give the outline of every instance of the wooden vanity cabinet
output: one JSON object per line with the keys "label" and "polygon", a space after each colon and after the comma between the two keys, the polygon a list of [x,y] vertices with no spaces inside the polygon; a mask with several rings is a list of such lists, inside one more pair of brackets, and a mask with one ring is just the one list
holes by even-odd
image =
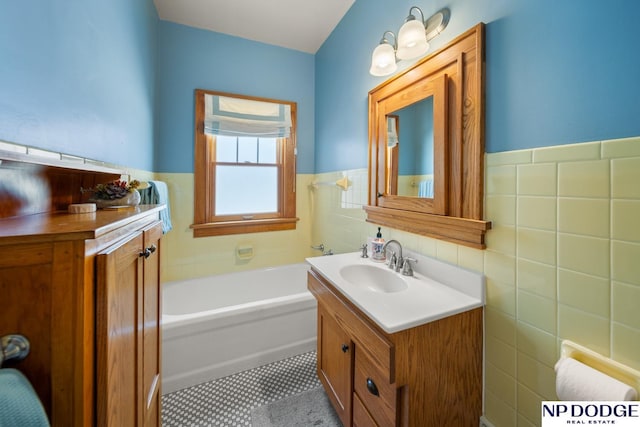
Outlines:
{"label": "wooden vanity cabinet", "polygon": [[[344,426],[369,427],[403,426],[408,427],[450,426],[477,426],[481,415],[482,395],[482,307],[391,334],[387,333],[379,327],[345,297],[318,272],[311,268],[308,277],[308,287],[318,301],[318,375]],[[348,352],[341,351],[344,344],[349,345]]]}
{"label": "wooden vanity cabinet", "polygon": [[52,426],[158,426],[160,422],[160,304],[159,260],[161,229],[158,206],[141,206],[120,211],[102,211],[78,215],[56,212],[0,219],[0,298],[3,308],[0,312],[0,335],[15,333],[26,335],[31,344],[31,351],[26,359],[13,365],[28,377],[42,402]]}

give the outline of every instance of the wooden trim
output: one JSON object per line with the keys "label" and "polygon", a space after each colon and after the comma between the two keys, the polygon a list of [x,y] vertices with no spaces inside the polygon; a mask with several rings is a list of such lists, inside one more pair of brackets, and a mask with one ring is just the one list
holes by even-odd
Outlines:
{"label": "wooden trim", "polygon": [[209,194],[211,186],[208,170],[208,164],[210,160],[208,156],[207,138],[204,133],[204,96],[206,92],[201,90],[195,90],[195,121],[194,126],[195,130],[194,153],[194,223],[200,224],[205,222],[209,210],[207,204],[207,199],[206,194]]}
{"label": "wooden trim", "polygon": [[239,221],[230,221],[213,223],[197,224],[193,224],[189,227],[193,229],[193,237],[203,237],[261,232],[276,231],[291,230],[296,228],[296,224],[299,218],[277,218],[275,219],[249,220]]}
{"label": "wooden trim", "polygon": [[445,216],[414,212],[404,210],[367,206],[363,208],[367,214],[367,221],[379,225],[387,226],[414,233],[484,250],[486,246],[484,235],[491,227],[491,222],[458,217]]}

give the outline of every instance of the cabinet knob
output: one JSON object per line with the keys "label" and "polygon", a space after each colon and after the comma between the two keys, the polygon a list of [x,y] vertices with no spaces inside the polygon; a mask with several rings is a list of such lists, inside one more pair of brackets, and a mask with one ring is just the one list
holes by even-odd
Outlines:
{"label": "cabinet knob", "polygon": [[346,353],[348,351],[349,347],[347,344],[342,344],[341,349],[343,353]]}
{"label": "cabinet knob", "polygon": [[144,248],[144,250],[139,253],[139,256],[142,257],[147,258],[157,250],[157,248],[156,246],[152,244],[150,247]]}
{"label": "cabinet knob", "polygon": [[370,393],[376,396],[379,396],[379,392],[376,385],[372,379],[371,378],[367,378],[366,383],[367,388]]}
{"label": "cabinet knob", "polygon": [[380,396],[380,392],[378,392],[378,388],[371,378],[367,378],[367,390],[369,390],[369,393],[373,394],[375,396]]}

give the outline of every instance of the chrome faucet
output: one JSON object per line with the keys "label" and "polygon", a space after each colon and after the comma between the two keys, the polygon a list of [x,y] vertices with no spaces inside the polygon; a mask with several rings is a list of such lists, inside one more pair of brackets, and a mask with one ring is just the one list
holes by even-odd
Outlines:
{"label": "chrome faucet", "polygon": [[402,246],[397,240],[393,239],[386,242],[383,247],[383,251],[386,251],[389,244],[394,243],[397,245],[398,251],[397,256],[394,251],[393,254],[390,258],[389,264],[388,265],[390,269],[394,269],[397,273],[403,265]]}
{"label": "chrome faucet", "polygon": [[333,255],[333,250],[331,249],[325,251],[325,247],[323,243],[319,244],[321,245],[315,246],[311,246],[312,249],[322,251],[322,255],[325,256],[329,255]]}

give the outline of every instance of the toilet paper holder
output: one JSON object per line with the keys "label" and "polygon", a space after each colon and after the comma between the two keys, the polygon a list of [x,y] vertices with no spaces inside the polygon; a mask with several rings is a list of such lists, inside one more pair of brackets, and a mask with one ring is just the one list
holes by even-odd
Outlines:
{"label": "toilet paper holder", "polygon": [[640,396],[640,371],[634,369],[621,363],[600,354],[594,351],[568,340],[563,340],[561,344],[561,357],[572,358],[586,365],[620,381],[632,387],[636,390],[638,396]]}

